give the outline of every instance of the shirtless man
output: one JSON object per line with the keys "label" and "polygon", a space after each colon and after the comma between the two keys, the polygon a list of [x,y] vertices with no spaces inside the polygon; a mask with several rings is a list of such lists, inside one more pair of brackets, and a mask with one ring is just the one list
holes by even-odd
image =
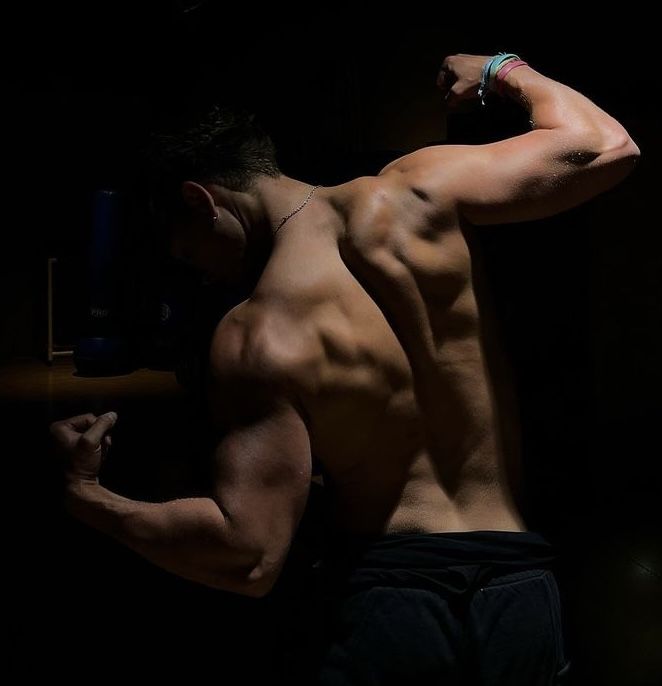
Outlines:
{"label": "shirtless man", "polygon": [[212,408],[222,430],[215,454],[216,480],[210,497],[151,503],[132,501],[103,488],[97,477],[115,415],[86,415],[54,424],[51,431],[67,456],[67,506],[75,516],[171,572],[213,587],[253,596],[267,595],[279,575],[308,498],[313,454],[323,467],[336,552],[344,561],[329,646],[318,679],[321,684],[380,684],[455,683],[472,675],[479,683],[550,684],[564,666],[557,595],[545,540],[528,531],[515,505],[497,424],[498,409],[487,368],[464,228],[538,219],[570,208],[615,185],[630,172],[640,152],[622,126],[582,95],[512,58],[500,60],[482,56],[459,55],[446,58],[437,81],[449,104],[478,96],[480,82],[529,108],[533,131],[489,145],[426,147],[393,162],[374,177],[359,178],[336,187],[315,188],[279,173],[269,139],[249,122],[221,114],[172,141],[164,155],[156,200],[168,213],[173,253],[215,278],[235,280],[257,275],[251,297],[231,310],[218,325],[211,347]]}

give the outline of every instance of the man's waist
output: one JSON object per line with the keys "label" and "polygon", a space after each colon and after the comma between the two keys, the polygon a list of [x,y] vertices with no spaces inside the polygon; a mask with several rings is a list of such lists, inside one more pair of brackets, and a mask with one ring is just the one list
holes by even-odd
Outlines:
{"label": "man's waist", "polygon": [[330,540],[320,571],[334,585],[344,587],[346,592],[355,592],[369,587],[380,586],[423,588],[453,594],[462,594],[478,583],[482,585],[495,576],[526,570],[551,568],[556,558],[554,547],[539,534],[533,532],[479,531],[437,533],[388,534],[377,538]]}

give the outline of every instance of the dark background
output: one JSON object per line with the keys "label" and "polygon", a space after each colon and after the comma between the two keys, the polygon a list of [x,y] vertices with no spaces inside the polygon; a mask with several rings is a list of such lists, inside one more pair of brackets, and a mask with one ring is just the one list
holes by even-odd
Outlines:
{"label": "dark background", "polygon": [[[354,10],[310,11],[307,20],[252,26],[249,6],[238,20],[212,2],[185,13],[186,3],[167,2],[130,8],[102,2],[82,15],[78,9],[29,6],[17,22],[5,90],[7,171],[11,179],[5,203],[0,292],[0,362],[45,357],[45,258],[57,255],[66,267],[62,278],[69,308],[60,304],[66,335],[74,336],[82,300],[80,267],[89,237],[92,192],[105,186],[134,191],[139,153],[151,129],[213,101],[239,102],[257,111],[279,147],[284,171],[310,182],[330,184],[375,171],[396,155],[432,142],[482,142],[511,133],[519,122],[510,110],[497,106],[446,120],[433,79],[444,55],[460,52],[490,54],[502,49],[517,52],[539,70],[582,91],[627,126],[643,153],[638,169],[623,184],[582,207],[546,221],[478,231],[506,351],[514,371],[522,419],[527,515],[530,525],[546,534],[563,554],[558,573],[566,611],[566,631],[577,684],[652,685],[662,680],[661,564],[657,469],[662,343],[659,195],[654,171],[660,152],[655,40],[645,18],[633,11],[606,26],[581,27],[557,16],[523,29],[480,30],[479,10],[470,25],[435,17],[414,25],[400,23],[396,14],[360,21]],[[19,610],[8,618],[17,684],[34,677],[142,676],[156,679],[183,673],[191,684],[209,672],[221,682],[239,668],[245,680],[265,674],[276,681],[285,633],[283,615],[291,619],[305,602],[305,570],[310,534],[306,525],[291,568],[273,599],[257,602],[214,592],[176,580],[65,518],[59,503],[57,474],[47,448],[46,426],[52,419],[87,410],[84,398],[18,400],[0,388],[9,511],[10,598]],[[115,398],[124,426],[117,425],[117,459],[107,478],[134,498],[176,494],[203,471],[204,424],[194,397],[174,395],[161,398]],[[145,248],[137,212],[126,245],[133,250],[124,284],[130,309],[125,325],[140,331],[154,267],[136,268]],[[184,453],[195,467],[177,466]]]}

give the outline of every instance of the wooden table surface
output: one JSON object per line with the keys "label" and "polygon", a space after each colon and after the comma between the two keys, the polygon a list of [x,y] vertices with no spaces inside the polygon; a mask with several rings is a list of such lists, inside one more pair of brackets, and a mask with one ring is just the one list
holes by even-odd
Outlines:
{"label": "wooden table surface", "polygon": [[177,382],[173,372],[141,369],[125,375],[106,377],[78,377],[71,358],[59,358],[50,366],[39,360],[30,359],[18,360],[0,366],[0,399],[6,401],[54,401],[81,398],[101,399],[132,396],[175,395],[184,392]]}

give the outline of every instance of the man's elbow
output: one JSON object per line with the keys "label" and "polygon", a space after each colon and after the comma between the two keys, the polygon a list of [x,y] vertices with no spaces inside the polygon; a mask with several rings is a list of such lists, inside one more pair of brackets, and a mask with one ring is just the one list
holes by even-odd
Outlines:
{"label": "man's elbow", "polygon": [[634,166],[640,155],[639,148],[629,135],[626,129],[613,119],[602,127],[578,127],[572,131],[572,134],[564,139],[565,146],[570,142],[570,151],[566,161],[582,166],[587,166],[595,168],[613,164]]}
{"label": "man's elbow", "polygon": [[619,135],[613,135],[608,141],[605,149],[602,154],[607,157],[613,162],[625,163],[633,167],[640,157],[640,149],[624,129]]}
{"label": "man's elbow", "polygon": [[568,163],[592,175],[596,192],[604,191],[616,185],[628,176],[633,170],[640,156],[639,148],[622,126],[605,132],[599,138],[589,142],[586,138],[566,159]]}
{"label": "man's elbow", "polygon": [[613,141],[612,145],[602,156],[602,166],[607,175],[608,185],[613,186],[624,180],[634,169],[640,157],[640,149],[624,130],[623,135],[617,140]]}
{"label": "man's elbow", "polygon": [[278,577],[278,575],[273,576],[264,574],[258,574],[253,571],[248,574],[233,575],[230,577],[224,569],[220,574],[210,569],[209,574],[200,575],[196,580],[208,587],[213,589],[253,598],[262,598],[269,594],[275,585]]}
{"label": "man's elbow", "polygon": [[221,590],[253,598],[262,598],[270,593],[279,578],[282,565],[271,565],[259,562],[241,569],[236,569],[230,574],[226,567],[219,570],[209,570],[209,574],[204,581],[205,585],[209,586],[217,590]]}
{"label": "man's elbow", "polygon": [[248,579],[244,588],[243,595],[254,598],[263,598],[269,594],[273,589],[278,578],[278,574],[274,576],[264,577],[257,579]]}
{"label": "man's elbow", "polygon": [[285,557],[285,554],[276,561],[269,562],[265,558],[253,568],[245,578],[244,595],[256,598],[263,598],[271,592],[276,584],[281,573]]}

